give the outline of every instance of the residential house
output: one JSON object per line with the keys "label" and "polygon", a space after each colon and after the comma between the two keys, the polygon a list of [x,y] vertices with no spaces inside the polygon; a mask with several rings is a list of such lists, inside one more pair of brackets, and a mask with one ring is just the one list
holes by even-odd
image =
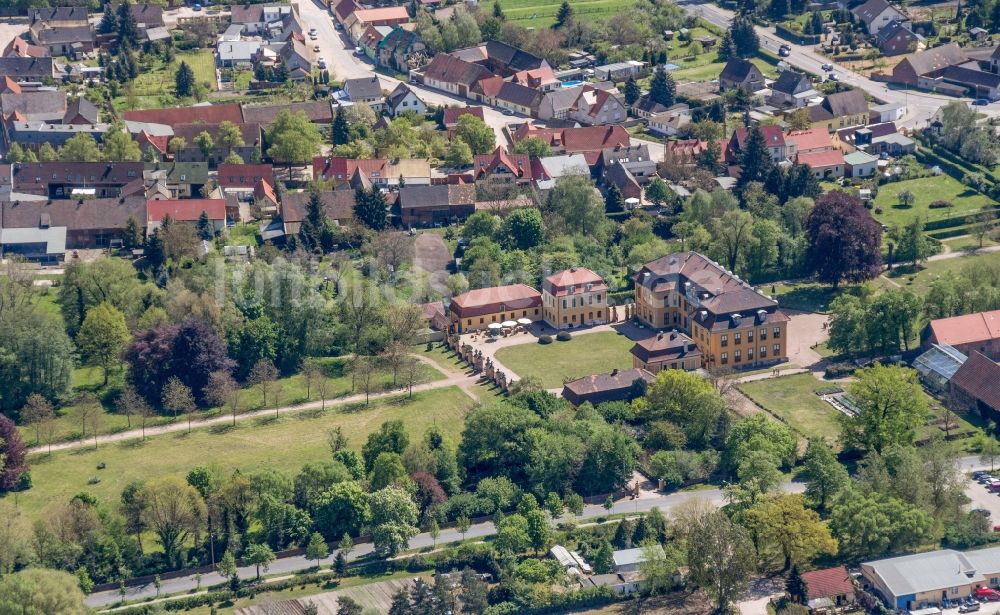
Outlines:
{"label": "residential house", "polygon": [[631,77],[639,77],[643,75],[646,69],[647,63],[636,60],[630,60],[621,62],[598,66],[593,69],[595,77],[599,80],[604,81],[624,81]]}
{"label": "residential house", "polygon": [[630,402],[635,398],[641,396],[644,386],[640,388],[635,386],[636,381],[642,381],[645,386],[655,381],[654,375],[641,368],[620,370],[616,369],[609,373],[596,374],[569,381],[565,383],[561,393],[562,397],[575,406],[588,402],[595,406],[605,402],[620,401]]}
{"label": "residential house", "polygon": [[894,133],[872,138],[869,153],[881,155],[885,154],[892,157],[899,157],[915,153],[917,148],[915,141],[909,137],[898,133]]}
{"label": "residential house", "polygon": [[564,154],[539,158],[539,163],[544,170],[549,180],[536,180],[535,184],[538,189],[545,190],[552,189],[559,178],[572,175],[591,176],[591,170],[586,157],[582,154]]}
{"label": "residential house", "polygon": [[425,45],[418,33],[396,26],[389,34],[385,35],[378,44],[375,55],[375,61],[380,66],[387,67],[402,73],[407,73],[411,70],[418,69],[426,64],[428,60]]}
{"label": "residential house", "polygon": [[845,176],[845,159],[842,151],[838,149],[831,149],[826,151],[820,151],[804,153],[799,153],[797,157],[798,163],[809,167],[814,177],[821,180],[835,178],[839,178]]}
{"label": "residential house", "polygon": [[835,93],[828,96],[818,105],[807,107],[812,127],[825,127],[830,133],[845,127],[869,124],[870,114],[867,100],[861,90],[853,89],[846,91]]}
{"label": "residential house", "polygon": [[632,113],[639,118],[647,119],[654,115],[666,112],[669,108],[653,100],[648,93],[641,95],[631,107]]}
{"label": "residential house", "polygon": [[368,26],[394,26],[408,23],[410,19],[406,6],[400,5],[396,6],[386,6],[378,8],[356,10],[348,16],[343,25],[353,41],[357,42],[365,31]]}
{"label": "residential house", "polygon": [[42,228],[60,227],[65,229],[65,246],[70,249],[106,248],[120,241],[130,217],[141,227],[146,225],[146,202],[144,198],[121,198],[116,196],[111,198],[0,201],[0,228]]}
{"label": "residential house", "polygon": [[845,168],[844,176],[851,178],[860,178],[873,177],[877,170],[877,166],[878,158],[862,151],[855,151],[843,156]]}
{"label": "residential house", "polygon": [[303,82],[312,80],[312,62],[310,58],[309,51],[305,44],[296,38],[290,38],[281,48],[278,55],[287,72],[288,76],[292,81]]}
{"label": "residential house", "polygon": [[146,187],[150,187],[157,183],[162,185],[169,199],[175,199],[190,198],[200,196],[202,187],[208,182],[208,165],[204,162],[164,162],[160,163],[147,163],[143,173],[143,179]]}
{"label": "residential house", "polygon": [[530,184],[537,176],[544,176],[544,171],[537,159],[533,160],[526,154],[509,153],[503,146],[498,146],[492,154],[482,155],[476,155],[474,159],[473,172],[476,181],[510,186]]}
{"label": "residential house", "polygon": [[[178,124],[174,126],[175,136],[183,138],[186,143],[186,147],[175,154],[175,160],[179,162],[207,162],[213,168],[224,161],[230,155],[230,149],[224,146],[219,139],[219,124],[199,123],[191,124]],[[255,123],[236,123],[242,136],[243,144],[232,148],[231,152],[237,154],[244,162],[259,159],[262,137],[260,125]],[[195,141],[202,132],[206,132],[211,136],[214,146],[206,155]]]}
{"label": "residential house", "polygon": [[315,179],[333,180],[335,185],[339,187],[352,184],[360,176],[364,176],[364,181],[374,185],[389,187],[399,186],[401,177],[403,185],[426,185],[431,183],[431,174],[430,163],[423,159],[399,159],[390,161],[382,159],[367,159],[359,160],[337,157],[326,158],[319,156],[313,158],[313,174]]}
{"label": "residential house", "polygon": [[[1000,380],[1000,365],[977,350],[973,350],[966,361],[961,365],[951,378],[949,382],[950,401],[957,406],[956,410],[962,410],[975,413],[986,421],[1000,421],[1000,389],[997,385]],[[992,569],[1000,576],[1000,568]],[[991,585],[996,586],[995,580],[991,578]]]}
{"label": "residential house", "polygon": [[925,552],[862,563],[860,566],[863,580],[872,592],[882,598],[891,609],[914,610],[941,603],[943,597],[955,602],[970,596],[980,587],[997,587],[1000,580],[1000,546],[963,552],[947,549]]}
{"label": "residential house", "polygon": [[[757,127],[763,135],[772,161],[776,163],[788,159],[785,136],[780,127],[772,125],[762,125]],[[740,125],[734,132],[729,141],[727,149],[727,156],[734,164],[738,163],[740,155],[744,148],[749,131]]]}
{"label": "residential house", "polygon": [[[145,29],[156,28],[165,26],[162,6],[155,4],[131,3],[129,8],[132,17],[136,22],[140,29]],[[117,12],[118,6],[113,4],[111,9]]]}
{"label": "residential house", "polygon": [[286,110],[293,113],[303,112],[311,122],[327,126],[331,123],[334,117],[332,107],[329,100],[312,101],[260,106],[251,106],[243,103],[241,110],[244,122],[258,124],[265,128],[274,123],[280,112]]}
{"label": "residential house", "polygon": [[556,329],[564,329],[603,324],[610,320],[610,316],[607,298],[608,287],[603,278],[586,267],[574,267],[545,277],[542,284],[543,317],[546,323]]}
{"label": "residential house", "polygon": [[906,23],[899,21],[892,21],[880,30],[875,37],[876,46],[882,51],[883,55],[890,57],[914,52],[924,46],[924,38],[914,33]]}
{"label": "residential house", "polygon": [[537,118],[544,120],[568,120],[571,112],[574,108],[576,102],[585,87],[593,87],[588,85],[559,88],[544,94],[537,111]]}
{"label": "residential house", "polygon": [[383,39],[387,35],[392,31],[392,27],[388,26],[376,26],[368,25],[357,42],[357,45],[368,58],[374,60],[377,50],[378,45]]}
{"label": "residential house", "polygon": [[655,374],[664,369],[679,369],[688,371],[698,369],[702,366],[703,357],[694,340],[684,333],[676,330],[668,332],[659,332],[655,335],[638,341],[634,344],[630,351],[633,356],[633,367],[643,369]]}
{"label": "residential house", "polygon": [[29,43],[21,36],[14,36],[4,49],[0,57],[9,58],[39,58],[48,56],[48,52],[45,48]]}
{"label": "residential house", "polygon": [[259,34],[266,36],[271,32],[281,28],[282,23],[286,16],[298,14],[298,5],[294,4],[234,4],[231,8],[230,23],[242,25],[244,33],[251,35]]}
{"label": "residential house", "polygon": [[831,151],[835,148],[830,135],[825,129],[810,129],[809,130],[791,131],[785,135],[786,157],[790,160],[794,160],[800,154]]}
{"label": "residential house", "polygon": [[801,577],[806,589],[806,604],[813,612],[823,609],[840,609],[854,604],[856,591],[852,577],[848,572],[843,565],[834,567],[801,573]]}
{"label": "residential house", "polygon": [[95,50],[95,38],[94,31],[89,25],[68,27],[62,26],[52,27],[46,26],[38,29],[37,32],[33,31],[33,41],[39,46],[45,48],[50,56],[65,56],[73,58],[78,58]]}
{"label": "residential house", "polygon": [[5,76],[16,82],[35,81],[46,81],[54,78],[54,63],[52,57],[5,57],[0,59],[0,74]]}
{"label": "residential house", "polygon": [[620,573],[610,573],[606,574],[597,574],[585,576],[580,579],[580,585],[586,589],[609,588],[616,594],[621,596],[630,595],[637,592],[641,589],[643,581],[637,573],[624,574]]}
{"label": "residential house", "polygon": [[685,126],[691,123],[691,114],[688,104],[678,103],[664,111],[647,117],[648,122],[647,127],[650,132],[665,136],[677,136]]}
{"label": "residential house", "polygon": [[342,27],[350,16],[357,10],[363,9],[362,6],[355,0],[329,0],[329,9],[337,23]]}
{"label": "residential house", "polygon": [[484,121],[484,111],[482,106],[467,106],[465,107],[448,107],[443,110],[443,124],[448,135],[449,140],[453,138],[459,124],[459,120],[462,115],[470,114],[479,119]]}
{"label": "residential house", "polygon": [[687,167],[695,165],[700,154],[708,149],[710,143],[706,140],[688,139],[686,140],[669,140],[665,142],[664,162],[679,166]]}
{"label": "residential house", "polygon": [[[355,191],[348,189],[323,191],[319,195],[323,211],[327,218],[339,225],[347,224],[354,219]],[[312,194],[306,190],[299,192],[286,192],[282,198],[281,209],[281,218],[285,235],[298,234],[302,221],[306,218],[307,206]]]}
{"label": "residential house", "polygon": [[63,123],[67,110],[67,98],[65,93],[60,91],[47,89],[37,90],[23,90],[20,85],[7,78],[4,81],[4,91],[0,95],[0,119],[5,118],[58,124]]}
{"label": "residential house", "polygon": [[741,58],[730,58],[727,62],[719,76],[719,85],[720,91],[725,92],[730,90],[739,89],[749,94],[760,90],[765,87],[764,77],[761,71],[751,61]]}
{"label": "residential house", "polygon": [[406,185],[399,190],[398,202],[398,213],[401,222],[405,227],[428,226],[436,224],[448,224],[462,221],[475,211],[476,190],[474,185],[463,184],[453,185]]}
{"label": "residential house", "polygon": [[555,76],[551,67],[546,65],[535,69],[529,69],[516,72],[510,78],[511,82],[544,92],[552,91],[561,87],[561,83]]}
{"label": "residential house", "polygon": [[12,165],[12,191],[56,199],[69,197],[76,190],[92,190],[95,198],[108,198],[119,197],[122,188],[135,180],[141,180],[144,166],[141,162],[43,162],[39,163],[20,163]]}
{"label": "residential house", "polygon": [[147,233],[151,233],[160,227],[163,219],[168,215],[172,221],[194,224],[198,222],[203,212],[207,214],[210,223],[214,231],[218,233],[225,229],[226,221],[225,199],[181,199],[179,200],[165,200],[147,201],[146,207],[147,213]]}
{"label": "residential house", "polygon": [[798,108],[807,106],[810,100],[819,96],[818,92],[814,89],[808,77],[803,73],[789,69],[780,72],[778,79],[771,85],[771,95],[767,102],[776,107],[785,107]]}
{"label": "residential house", "polygon": [[[640,145],[618,146],[601,150],[598,164],[598,168],[607,182],[609,172],[616,166],[622,167],[640,185],[644,185],[650,182],[656,175],[656,162],[652,159],[647,144]],[[640,196],[630,195],[625,198],[640,198]]]}
{"label": "residential house", "polygon": [[833,141],[835,145],[846,153],[857,150],[862,150],[870,152],[873,139],[897,133],[897,128],[893,122],[885,122],[863,126],[857,126],[845,128],[837,131],[833,136]]}
{"label": "residential house", "polygon": [[887,27],[894,22],[900,23],[908,28],[913,24],[904,13],[885,0],[867,0],[867,2],[855,7],[851,11],[857,19],[863,23],[868,33],[873,36],[878,35],[882,29]]}
{"label": "residential house", "polygon": [[991,72],[987,72],[980,69],[978,62],[972,61],[962,65],[946,67],[940,77],[943,81],[965,89],[967,95],[973,98],[981,98],[993,101],[1000,100],[1000,75]]}
{"label": "residential house", "polygon": [[258,55],[264,42],[257,40],[239,40],[237,41],[221,41],[217,43],[215,52],[216,64],[219,68],[233,68],[252,69],[255,64],[255,59]]}
{"label": "residential house", "polygon": [[525,318],[534,322],[541,319],[542,300],[541,295],[537,290],[523,284],[514,284],[500,287],[493,287],[471,290],[453,297],[448,309],[450,323],[449,332],[458,334],[487,329],[489,324]]}
{"label": "residential house", "polygon": [[542,58],[503,42],[491,40],[479,45],[451,52],[453,56],[467,62],[475,63],[484,67],[491,73],[505,78],[509,78],[522,71],[533,71],[544,68],[548,68],[549,64]]}
{"label": "residential house", "polygon": [[614,87],[607,88],[596,88],[590,91],[585,88],[576,102],[568,118],[586,126],[611,124],[623,121],[627,118],[627,110],[623,95]]}
{"label": "residential house", "polygon": [[400,83],[389,95],[386,100],[386,110],[394,117],[406,112],[413,112],[419,115],[423,115],[426,111],[426,107],[424,103],[410,87],[404,83]]}
{"label": "residential house", "polygon": [[548,129],[535,127],[530,121],[516,127],[512,133],[512,139],[514,143],[528,138],[537,137],[548,143],[553,153],[579,153],[594,152],[593,164],[596,164],[597,157],[596,153],[603,149],[617,147],[628,147],[631,143],[630,134],[620,125],[579,127],[558,129]]}
{"label": "residential house", "polygon": [[82,96],[81,97],[70,99],[66,102],[65,111],[62,120],[62,124],[96,124],[99,120],[99,112],[97,106]]}
{"label": "residential house", "polygon": [[462,60],[452,55],[439,53],[424,70],[423,77],[423,84],[429,87],[449,92],[466,98],[470,97],[471,88],[479,80],[492,76],[488,69],[478,64]]}
{"label": "residential house", "polygon": [[354,103],[364,103],[371,107],[377,113],[381,113],[385,106],[385,98],[382,92],[380,82],[377,76],[356,78],[345,80],[343,89],[350,101]]}
{"label": "residential house", "polygon": [[231,164],[223,163],[218,165],[217,183],[224,196],[235,196],[238,201],[246,202],[252,200],[257,186],[263,182],[273,187],[275,183],[273,168],[270,164]]}
{"label": "residential house", "polygon": [[933,89],[935,78],[940,76],[946,68],[963,64],[969,60],[965,52],[957,43],[951,43],[941,46],[909,54],[893,67],[891,82],[928,89]]}
{"label": "residential house", "polygon": [[10,121],[5,123],[6,129],[2,139],[7,144],[16,142],[23,147],[36,151],[44,144],[47,143],[56,148],[62,147],[70,139],[79,134],[89,134],[99,143],[103,141],[104,134],[111,128],[109,124],[74,124],[68,125],[47,123],[42,121]]}
{"label": "residential house", "polygon": [[1000,359],[1000,310],[996,310],[932,320],[925,328],[921,335],[922,342],[925,347],[935,344],[946,344],[967,355],[971,355],[975,350],[994,360]]}
{"label": "residential house", "polygon": [[544,94],[540,91],[517,83],[503,81],[496,94],[492,98],[492,104],[498,107],[527,116],[535,116]]}
{"label": "residential house", "polygon": [[777,303],[713,261],[695,252],[680,252],[646,263],[634,277],[636,292],[636,317],[649,327],[681,330],[692,338],[702,353],[704,368],[732,367],[737,368],[752,367],[787,360],[787,316],[779,309]]}
{"label": "residential house", "polygon": [[69,27],[86,26],[89,22],[88,10],[86,6],[64,6],[62,7],[47,7],[30,9],[28,14],[29,22],[32,26],[42,24],[52,26]]}

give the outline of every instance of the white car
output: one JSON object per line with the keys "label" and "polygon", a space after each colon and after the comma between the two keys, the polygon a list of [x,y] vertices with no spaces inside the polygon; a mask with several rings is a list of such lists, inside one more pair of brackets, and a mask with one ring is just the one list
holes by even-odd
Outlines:
{"label": "white car", "polygon": [[832,71],[833,68],[832,64],[828,63],[824,63],[823,65],[822,63],[821,69],[824,71]]}
{"label": "white car", "polygon": [[314,45],[313,50],[316,53],[320,52],[320,48],[319,45]]}

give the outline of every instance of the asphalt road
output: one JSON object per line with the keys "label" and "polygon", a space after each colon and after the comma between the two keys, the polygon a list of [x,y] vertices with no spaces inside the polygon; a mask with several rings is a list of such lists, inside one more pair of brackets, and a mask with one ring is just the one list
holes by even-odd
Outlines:
{"label": "asphalt road", "polygon": [[[886,103],[903,103],[907,109],[906,117],[896,124],[902,127],[919,129],[924,127],[937,109],[956,98],[925,92],[895,88],[867,78],[833,62],[824,56],[814,51],[813,47],[794,44],[778,36],[768,28],[756,27],[757,33],[764,48],[776,54],[781,44],[788,44],[791,49],[790,55],[782,59],[798,69],[823,76],[822,64],[831,63],[841,82],[863,90]],[[702,0],[683,0],[677,3],[687,11],[721,28],[728,28],[734,13]],[[986,115],[1000,115],[1000,102],[976,108]]]}
{"label": "asphalt road", "polygon": [[[700,499],[719,505],[726,503],[723,492],[717,488],[704,490],[666,494],[645,491],[639,498],[633,500],[625,499],[617,501],[610,514],[643,513],[655,507],[667,514],[674,507],[689,501]],[[268,575],[289,574],[313,567],[316,563],[301,556],[278,559],[269,567]],[[193,575],[162,581],[161,595],[183,593],[197,588],[197,581]],[[121,596],[117,589],[88,595],[86,602],[91,607],[108,606],[121,600]],[[128,588],[127,599],[132,601],[155,597],[156,591],[152,584]],[[470,527],[464,539],[488,537],[495,533],[493,522],[484,522]],[[577,519],[586,520],[608,515],[608,511],[601,505],[588,505]],[[417,549],[434,545],[434,540],[426,533],[420,533],[409,542],[410,549]],[[462,535],[454,529],[442,529],[437,541],[441,544],[463,539]],[[372,544],[358,544],[346,558],[351,561],[372,553]],[[218,573],[209,573],[202,576],[202,587],[226,581]],[[804,488],[803,483],[789,483],[782,485],[786,492],[801,492]],[[249,566],[238,569],[241,578],[252,578],[255,574],[255,567]],[[320,564],[328,565],[332,563],[336,555],[335,551]]]}
{"label": "asphalt road", "polygon": [[[624,499],[617,501],[610,514],[645,513],[655,507],[666,513],[683,503],[700,499],[719,506],[727,502],[721,489],[706,489],[695,491],[665,494],[648,491],[635,500]],[[277,559],[268,570],[269,575],[294,573],[314,567],[315,562],[299,556]],[[967,493],[973,501],[971,508],[980,507],[996,508],[995,518],[1000,522],[1000,497],[993,495],[986,496],[977,492],[983,488],[970,480],[967,485]],[[178,594],[193,590],[198,586],[195,577],[191,575],[162,581],[161,595]],[[121,596],[117,589],[90,594],[85,601],[91,607],[109,606],[121,600]],[[128,587],[126,599],[133,601],[156,597],[156,590],[152,584]],[[491,521],[471,526],[464,539],[481,538],[493,535],[496,529]],[[988,464],[983,465],[978,457],[972,456],[959,459],[959,467],[964,473],[977,469],[990,469]],[[577,519],[590,520],[609,514],[601,505],[588,505]],[[435,542],[426,532],[412,538],[409,545],[412,550],[432,546]],[[442,529],[437,541],[442,544],[463,539],[462,535],[454,529]],[[370,554],[372,550],[371,544],[358,544],[346,558],[351,561]],[[215,572],[204,574],[201,579],[202,587],[221,583],[226,580]],[[789,482],[782,485],[783,491],[791,493],[801,493],[804,489],[804,483]],[[239,568],[240,578],[251,578],[256,574],[253,566]],[[336,555],[335,550],[320,564],[331,565]],[[995,504],[985,498],[994,498]]]}
{"label": "asphalt road", "polygon": [[[311,50],[315,44],[321,47],[317,57],[322,56],[332,77],[338,80],[353,78],[371,77],[375,68],[368,58],[357,56],[354,52],[355,46],[350,40],[346,32],[335,28],[335,19],[324,6],[315,0],[305,0],[299,3],[301,17],[307,30],[314,27],[317,31],[317,40],[307,40],[308,46]],[[450,105],[467,106],[471,101],[417,84],[408,84],[425,103],[431,105]],[[502,132],[502,128],[509,123],[521,122],[525,120],[505,115],[490,107],[484,107],[484,120],[496,133],[497,143],[506,145],[507,141]],[[392,91],[402,81],[379,73],[378,77],[383,90]]]}

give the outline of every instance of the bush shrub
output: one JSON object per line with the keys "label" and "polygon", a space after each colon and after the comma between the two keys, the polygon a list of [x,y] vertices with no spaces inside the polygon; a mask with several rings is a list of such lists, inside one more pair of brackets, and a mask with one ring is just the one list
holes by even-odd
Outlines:
{"label": "bush shrub", "polygon": [[849,362],[840,362],[838,363],[832,363],[828,365],[825,371],[825,376],[829,378],[839,378],[852,375],[857,370],[856,366]]}
{"label": "bush shrub", "polygon": [[553,342],[553,338],[551,336],[547,335],[543,335],[539,337],[538,343],[543,345],[547,344],[551,344]]}
{"label": "bush shrub", "polygon": [[556,339],[560,341],[568,341],[572,339],[571,333],[565,331],[561,331],[556,335]]}
{"label": "bush shrub", "polygon": [[952,202],[945,200],[937,200],[930,203],[929,206],[930,209],[943,209],[952,207]]}

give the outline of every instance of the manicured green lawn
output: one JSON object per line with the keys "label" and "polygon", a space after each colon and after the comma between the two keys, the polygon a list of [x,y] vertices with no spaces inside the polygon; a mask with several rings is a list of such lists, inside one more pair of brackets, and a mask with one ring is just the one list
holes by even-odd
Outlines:
{"label": "manicured green lawn", "polygon": [[[100,433],[112,433],[127,430],[129,423],[127,417],[115,412],[113,405],[115,394],[103,389],[101,371],[96,368],[81,368],[74,371],[73,385],[76,390],[91,390],[106,404]],[[342,358],[324,358],[319,361],[329,384],[327,400],[352,394],[351,377],[347,370],[347,361]],[[55,441],[80,438],[82,430],[79,407],[72,405],[59,409],[58,428]],[[282,389],[278,401],[283,406],[306,402],[306,384],[302,375],[298,374],[279,380]],[[244,390],[240,403],[240,413],[262,408],[262,399],[259,389],[252,387]],[[379,372],[373,380],[372,391],[381,392],[392,388],[392,374],[387,372]],[[419,382],[428,382],[443,379],[443,374],[426,364],[420,364]],[[32,446],[37,444],[34,430],[29,427],[21,427],[27,445]],[[230,411],[216,408],[200,411],[196,418],[206,418]],[[147,420],[147,426],[173,422],[172,416],[157,416]],[[319,399],[314,383],[311,388],[309,399],[315,400]],[[268,407],[274,407],[273,393],[269,393]],[[86,429],[88,437],[93,431],[89,424]],[[132,421],[132,429],[138,428],[138,424]],[[178,417],[178,421],[185,421],[184,417]]]}
{"label": "manicured green lawn", "polygon": [[887,275],[897,283],[921,296],[926,295],[933,281],[940,278],[954,275],[972,263],[988,263],[994,265],[1000,264],[1000,252],[988,252],[963,255],[955,258],[929,262],[922,265],[916,273],[910,266],[897,268]]}
{"label": "manicured green lawn", "polygon": [[842,285],[836,289],[829,285],[816,282],[803,282],[799,283],[788,283],[764,284],[760,286],[761,290],[776,299],[781,307],[796,310],[825,313],[829,308],[830,303],[843,292],[851,291],[854,287]]}
{"label": "manicured green lawn", "polygon": [[555,341],[547,345],[532,343],[499,349],[496,354],[498,360],[521,377],[534,376],[540,378],[545,388],[557,388],[562,386],[564,381],[598,373],[609,372],[615,369],[628,369],[632,367],[632,357],[629,350],[635,343],[627,337],[610,331],[586,334],[574,334],[573,339],[566,342]]}
{"label": "manicured green lawn", "polygon": [[836,441],[840,432],[838,420],[839,411],[830,404],[822,400],[815,392],[820,389],[830,387],[830,383],[823,383],[810,374],[798,374],[740,384],[739,389],[774,415],[780,417],[796,430],[807,437],[816,436],[825,438],[831,443]]}
{"label": "manicured green lawn", "polygon": [[[183,476],[195,466],[206,466],[224,474],[234,471],[253,472],[263,468],[275,469],[294,475],[305,463],[329,458],[327,431],[341,426],[351,448],[359,449],[369,434],[387,420],[402,420],[412,438],[419,438],[430,425],[436,425],[457,443],[465,414],[475,403],[456,386],[416,394],[409,400],[405,394],[386,400],[374,401],[367,409],[364,404],[287,414],[277,419],[270,417],[197,430],[189,434],[181,432],[105,445],[96,450],[91,446],[77,450],[33,455],[30,459],[33,488],[18,495],[18,504],[31,519],[37,518],[51,505],[64,502],[80,491],[86,491],[109,503],[115,502],[124,486],[135,480],[148,480],[171,475]],[[88,485],[90,477],[99,477],[100,483]],[[107,468],[97,471],[96,466],[103,462]]]}
{"label": "manicured green lawn", "polygon": [[[881,208],[881,213],[873,212],[874,217],[881,222],[890,226],[907,224],[917,217],[925,222],[938,219],[972,213],[991,203],[989,198],[967,187],[948,175],[915,179],[882,185],[874,202],[875,208]],[[914,194],[914,204],[907,208],[899,204],[897,196],[903,189],[908,189]],[[954,206],[950,208],[929,209],[929,204],[940,200],[950,201]]]}

